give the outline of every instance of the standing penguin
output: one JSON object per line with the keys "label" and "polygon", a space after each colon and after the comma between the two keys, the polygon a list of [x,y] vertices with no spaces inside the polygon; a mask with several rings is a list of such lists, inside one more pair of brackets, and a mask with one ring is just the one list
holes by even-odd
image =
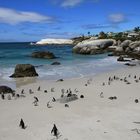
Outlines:
{"label": "standing penguin", "polygon": [[52,132],[54,136],[56,136],[57,139],[59,134],[58,131],[58,130],[55,124],[54,123],[53,129],[51,130],[51,134]]}
{"label": "standing penguin", "polygon": [[40,85],[37,90],[38,91],[42,90],[41,89]]}
{"label": "standing penguin", "polygon": [[4,92],[3,94],[2,92],[1,97],[4,101],[5,97]]}
{"label": "standing penguin", "polygon": [[38,106],[39,99],[35,96],[34,95],[34,99],[35,99],[33,103],[35,105],[33,106]]}
{"label": "standing penguin", "polygon": [[20,127],[23,129],[25,129],[25,127],[26,129],[25,124],[22,118],[21,118],[19,126]]}

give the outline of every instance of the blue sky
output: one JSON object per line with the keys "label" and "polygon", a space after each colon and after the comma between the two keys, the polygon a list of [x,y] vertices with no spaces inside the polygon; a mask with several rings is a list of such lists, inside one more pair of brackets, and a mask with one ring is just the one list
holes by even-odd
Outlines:
{"label": "blue sky", "polygon": [[0,0],[0,41],[35,41],[39,40],[43,38],[70,38],[79,35],[87,34],[88,30],[92,34],[96,34],[101,31],[107,32],[108,31],[112,31],[117,32],[127,30],[140,25],[140,16],[139,12],[140,0]]}

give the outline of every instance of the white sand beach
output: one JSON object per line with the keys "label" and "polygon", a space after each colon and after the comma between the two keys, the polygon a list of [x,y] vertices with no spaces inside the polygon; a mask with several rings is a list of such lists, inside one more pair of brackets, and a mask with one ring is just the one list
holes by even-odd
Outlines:
{"label": "white sand beach", "polygon": [[[89,77],[76,79],[71,79],[57,82],[55,81],[47,81],[37,82],[33,84],[29,84],[16,89],[16,94],[21,94],[21,90],[24,89],[24,95],[27,97],[22,97],[15,99],[13,96],[12,100],[5,99],[5,100],[0,99],[0,140],[52,140],[56,139],[51,133],[52,128],[55,123],[60,133],[60,134],[58,139],[63,140],[136,140],[140,139],[140,74],[140,67],[127,67],[119,70],[101,74],[96,76]],[[52,102],[53,96],[56,99],[60,98],[61,94],[61,89],[67,90],[70,88],[73,93],[78,95],[78,100],[73,101],[66,103],[70,106],[65,108],[65,104],[58,101]],[[21,117],[27,126],[27,129],[20,129],[19,124]],[[38,106],[34,106],[33,102],[34,100],[34,95],[39,99]],[[29,89],[32,89],[33,94],[29,94]],[[46,107],[49,101],[51,108]],[[111,81],[109,84],[108,81],[109,77],[111,77]],[[37,89],[40,85],[40,91],[37,91]],[[51,88],[54,88],[54,92],[51,92]],[[75,93],[75,87],[79,91]],[[80,98],[80,95],[84,95],[84,98]],[[138,99],[138,103],[135,102],[135,99]],[[109,97],[113,97],[113,100],[109,99]],[[44,93],[44,90],[47,90],[47,93]]]}

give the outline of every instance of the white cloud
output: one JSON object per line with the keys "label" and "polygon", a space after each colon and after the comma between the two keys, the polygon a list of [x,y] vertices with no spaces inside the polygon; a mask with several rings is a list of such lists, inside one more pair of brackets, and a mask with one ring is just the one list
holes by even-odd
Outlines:
{"label": "white cloud", "polygon": [[88,2],[86,1],[91,2],[97,2],[100,0],[51,0],[51,2],[55,3],[53,4],[58,4],[62,7],[73,7],[78,5],[84,2]]}
{"label": "white cloud", "polygon": [[62,4],[60,5],[63,7],[72,7],[79,4],[85,0],[64,0]]}
{"label": "white cloud", "polygon": [[126,21],[126,16],[124,14],[120,13],[115,13],[117,14],[110,14],[109,17],[109,21],[115,24],[122,23]]}
{"label": "white cloud", "polygon": [[49,23],[53,21],[53,18],[52,17],[43,15],[33,12],[17,11],[12,9],[6,8],[1,8],[0,6],[0,23],[5,23],[9,24],[14,25],[24,22],[32,22],[36,23],[41,22],[45,22]]}
{"label": "white cloud", "polygon": [[80,26],[84,29],[99,29],[103,28],[103,29],[107,28],[111,28],[113,26],[110,24],[88,24]]}

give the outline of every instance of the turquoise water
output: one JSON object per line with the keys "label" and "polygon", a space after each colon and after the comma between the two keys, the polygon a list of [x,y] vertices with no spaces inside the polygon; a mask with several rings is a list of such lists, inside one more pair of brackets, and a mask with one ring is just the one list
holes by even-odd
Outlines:
{"label": "turquoise water", "polygon": [[[87,56],[89,55],[83,55],[73,54],[72,51],[72,46],[30,46],[29,43],[0,43],[0,80],[1,80],[0,84],[5,81],[13,81],[9,77],[13,72],[16,64],[25,64],[27,63],[32,64],[36,66],[40,65],[44,65],[43,66],[36,68],[36,69],[39,74],[38,80],[39,79],[51,79],[68,78],[80,77],[88,75],[100,73],[101,72],[110,70],[115,69],[122,66],[122,64],[118,63],[114,57],[108,57],[107,54],[97,55]],[[31,58],[30,56],[32,52],[37,51],[43,51],[45,50],[50,51],[54,53],[58,58],[53,60],[41,59]],[[50,65],[51,63],[56,61],[60,61],[61,65],[57,66]]]}

